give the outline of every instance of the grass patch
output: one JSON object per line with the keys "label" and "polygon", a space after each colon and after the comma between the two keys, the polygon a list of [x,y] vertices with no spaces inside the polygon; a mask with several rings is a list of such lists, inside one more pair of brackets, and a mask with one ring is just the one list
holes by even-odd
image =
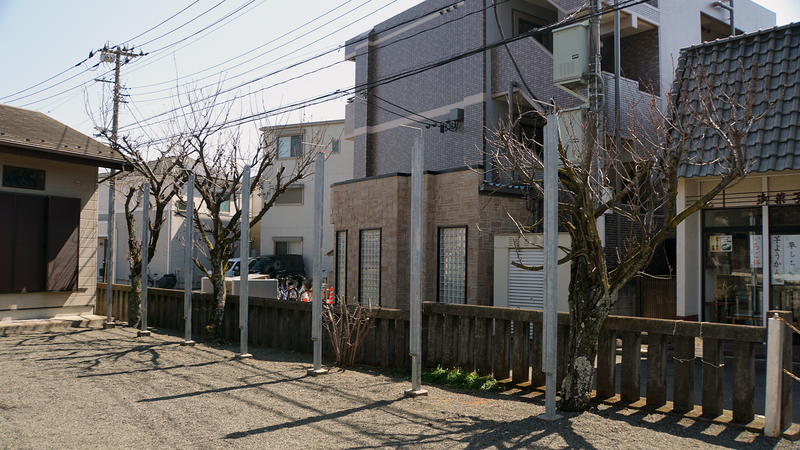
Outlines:
{"label": "grass patch", "polygon": [[467,373],[459,368],[449,369],[443,369],[440,364],[437,368],[423,373],[422,378],[423,383],[434,385],[444,385],[452,388],[476,390],[487,391],[496,391],[501,389],[501,385],[491,376],[480,377],[476,372]]}

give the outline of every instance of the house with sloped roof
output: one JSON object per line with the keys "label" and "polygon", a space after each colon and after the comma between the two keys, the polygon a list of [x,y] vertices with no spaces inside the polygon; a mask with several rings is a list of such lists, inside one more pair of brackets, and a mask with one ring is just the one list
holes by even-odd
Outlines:
{"label": "house with sloped roof", "polygon": [[39,112],[0,104],[0,167],[2,179],[0,186],[0,317],[2,321],[80,316],[93,313],[96,300],[97,222],[97,188],[99,167],[120,171],[126,165],[120,154],[107,146]]}
{"label": "house with sloped roof", "polygon": [[[700,96],[697,91],[706,88],[704,83],[698,82],[698,73],[709,80],[708,89],[715,93],[715,107],[723,124],[731,123],[731,117],[742,117],[745,108],[750,108],[757,119],[743,128],[740,151],[747,159],[747,175],[745,179],[721,193],[705,209],[689,218],[679,227],[677,237],[677,299],[678,317],[703,321],[741,323],[755,325],[765,324],[765,310],[791,310],[794,324],[800,323],[800,74],[800,24],[790,24],[682,49],[678,65],[673,99],[678,116],[685,116]],[[679,202],[687,202],[706,194],[724,170],[724,162],[734,156],[707,133],[695,150],[706,164],[686,164],[681,167]],[[732,98],[737,107],[720,99]]]}

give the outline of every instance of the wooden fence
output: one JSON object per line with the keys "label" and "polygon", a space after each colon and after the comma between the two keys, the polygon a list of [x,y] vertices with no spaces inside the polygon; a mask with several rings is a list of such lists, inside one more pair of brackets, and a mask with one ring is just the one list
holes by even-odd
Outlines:
{"label": "wooden fence", "polygon": [[[667,404],[668,366],[672,368],[672,411],[687,412],[695,409],[695,393],[699,389],[702,415],[713,418],[722,415],[724,395],[732,396],[732,421],[749,424],[755,418],[755,348],[766,340],[766,329],[761,327],[614,316],[610,316],[604,323],[599,341],[596,377],[596,398],[603,399],[619,396],[623,401],[640,402],[642,370],[642,343],[646,341],[646,407],[658,408]],[[537,387],[545,385],[545,376],[541,369],[542,312],[533,310],[433,303],[423,303],[423,366],[459,367],[485,375],[493,374],[496,379]],[[311,304],[250,297],[249,336],[251,344],[311,353]],[[409,315],[407,311],[376,309],[374,324],[357,360],[362,363],[410,369],[409,344]],[[148,322],[150,326],[184,330],[183,291],[148,288]],[[560,387],[565,372],[569,326],[568,313],[558,313],[557,383]],[[228,340],[237,341],[239,337],[238,296],[228,295],[221,336]],[[212,297],[195,291],[193,295],[192,329],[199,333],[207,323]],[[123,321],[127,319],[127,295],[130,286],[114,285],[114,318]],[[792,422],[791,378],[785,374],[783,398],[784,408],[782,422],[788,427]],[[702,382],[695,386],[696,338],[702,338]],[[732,351],[733,384],[725,386],[723,349]],[[620,388],[617,392],[617,371],[618,338],[621,342]],[[323,354],[333,356],[329,338],[326,333],[323,337]],[[787,333],[789,353],[785,353],[784,366],[791,368],[791,335]],[[98,299],[106,299],[106,284],[98,285]],[[96,314],[105,315],[106,302],[99,300]]]}

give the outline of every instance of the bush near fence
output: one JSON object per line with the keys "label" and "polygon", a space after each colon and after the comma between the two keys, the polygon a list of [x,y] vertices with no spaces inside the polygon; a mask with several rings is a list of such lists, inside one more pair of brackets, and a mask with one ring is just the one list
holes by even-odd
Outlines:
{"label": "bush near fence", "polygon": [[[598,346],[596,399],[616,398],[629,402],[642,402],[648,408],[660,408],[668,404],[667,393],[668,365],[672,361],[673,379],[672,412],[693,412],[715,419],[723,414],[724,391],[733,396],[731,421],[746,424],[755,420],[755,347],[766,341],[766,329],[762,327],[615,316],[610,316],[604,323]],[[542,335],[542,312],[534,310],[436,303],[423,303],[423,363],[425,367],[457,367],[517,384],[537,387],[545,385],[545,376],[541,369],[542,343],[536,337]],[[249,298],[249,343],[305,353],[312,353],[311,328],[311,304],[260,298]],[[408,311],[381,308],[375,311],[374,324],[356,362],[410,371]],[[148,288],[148,322],[149,326],[184,330],[183,291]],[[561,385],[566,365],[569,330],[569,315],[558,313],[557,385]],[[238,296],[228,295],[221,334],[225,340],[236,341],[239,337]],[[202,330],[207,323],[212,300],[212,294],[193,292],[192,330]],[[120,321],[127,321],[127,298],[131,287],[124,285],[113,285],[113,317]],[[786,374],[782,396],[783,412],[781,422],[784,430],[792,424],[792,401],[791,378]],[[702,386],[695,386],[695,338],[702,338]],[[732,349],[733,385],[725,387],[723,349]],[[645,399],[640,398],[643,338],[647,342]],[[787,332],[788,342],[784,355],[784,367],[791,371],[791,334]],[[618,344],[621,340],[620,391],[616,389]],[[323,355],[334,356],[330,340],[326,334],[323,338]],[[96,314],[106,315],[106,301],[100,300],[96,307]],[[106,299],[106,284],[99,284],[97,299]],[[702,405],[694,405],[695,392],[700,389]]]}

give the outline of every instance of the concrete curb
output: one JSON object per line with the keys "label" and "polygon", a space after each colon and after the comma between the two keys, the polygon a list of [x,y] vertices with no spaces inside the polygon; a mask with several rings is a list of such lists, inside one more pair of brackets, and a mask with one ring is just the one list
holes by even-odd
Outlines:
{"label": "concrete curb", "polygon": [[75,328],[102,328],[103,324],[106,320],[106,316],[90,315],[65,316],[51,319],[38,319],[7,321],[0,322],[0,336],[15,335],[27,333],[41,333],[66,331]]}

